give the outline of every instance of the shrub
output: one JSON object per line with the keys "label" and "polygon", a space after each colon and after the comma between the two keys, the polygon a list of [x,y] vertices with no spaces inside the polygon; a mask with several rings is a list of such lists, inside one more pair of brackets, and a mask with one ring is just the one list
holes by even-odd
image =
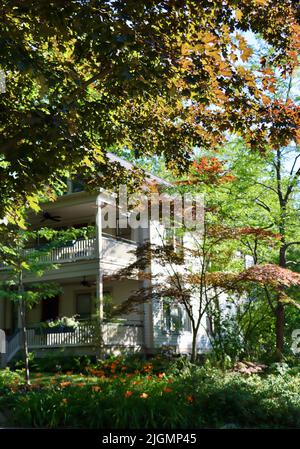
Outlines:
{"label": "shrub", "polygon": [[[44,357],[40,358],[35,358],[31,352],[30,357],[30,361],[29,363],[31,372],[47,372],[54,373],[60,371],[60,372],[73,371],[79,373],[85,371],[86,367],[90,365],[94,357],[89,357],[85,355],[81,356],[66,356],[48,355]],[[20,361],[15,362],[13,368],[18,369],[24,368],[24,364],[23,360],[18,360]]]}
{"label": "shrub", "polygon": [[0,371],[0,389],[5,388],[13,384],[19,383],[21,380],[20,373],[16,371],[12,371],[8,368],[6,368],[1,370]]}

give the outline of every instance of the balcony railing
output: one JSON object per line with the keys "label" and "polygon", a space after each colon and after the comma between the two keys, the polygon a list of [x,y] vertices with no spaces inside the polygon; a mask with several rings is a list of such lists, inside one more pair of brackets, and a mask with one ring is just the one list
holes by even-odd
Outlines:
{"label": "balcony railing", "polygon": [[[40,260],[42,262],[58,263],[73,262],[79,260],[95,259],[97,257],[96,238],[92,237],[93,238],[75,240],[68,244],[51,250],[50,252],[45,254],[41,253]],[[137,246],[136,242],[123,239],[110,237],[106,236],[102,236],[102,261],[112,262],[118,265],[125,266],[135,260],[135,250]],[[26,252],[34,251],[39,248],[28,248]],[[0,264],[0,268],[5,268],[4,264]]]}

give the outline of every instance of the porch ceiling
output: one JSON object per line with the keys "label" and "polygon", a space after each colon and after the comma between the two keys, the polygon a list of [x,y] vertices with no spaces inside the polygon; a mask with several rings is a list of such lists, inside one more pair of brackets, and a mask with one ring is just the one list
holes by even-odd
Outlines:
{"label": "porch ceiling", "polygon": [[[85,203],[74,205],[64,205],[53,207],[49,204],[45,205],[39,213],[30,217],[30,221],[33,227],[44,226],[55,227],[59,227],[65,224],[74,223],[80,223],[80,221],[89,223],[95,220],[96,210],[96,206],[95,202],[85,202]],[[47,212],[52,216],[57,218],[60,221],[56,221],[49,219],[43,220],[43,212]]]}
{"label": "porch ceiling", "polygon": [[[89,288],[91,289],[96,287],[96,276],[89,276],[81,275],[83,276],[59,279],[58,278],[57,283],[63,286],[66,285],[80,285],[84,278],[84,280],[93,284],[89,287],[84,287],[88,290]],[[111,275],[108,274],[103,276],[103,284],[110,285],[122,283],[129,283],[134,285],[136,284],[140,284],[140,280],[135,278],[123,278],[122,280],[114,279],[113,279]]]}

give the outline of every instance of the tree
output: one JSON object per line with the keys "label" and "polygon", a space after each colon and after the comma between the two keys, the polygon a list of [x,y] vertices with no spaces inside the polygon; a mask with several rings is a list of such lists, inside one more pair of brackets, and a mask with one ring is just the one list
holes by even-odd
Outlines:
{"label": "tree", "polygon": [[[244,238],[241,242],[245,251],[252,256],[255,264],[268,263],[277,264],[282,268],[293,268],[292,250],[300,244],[299,209],[297,203],[300,191],[300,165],[298,140],[293,134],[293,129],[299,131],[299,72],[295,70],[285,79],[280,77],[272,64],[272,53],[258,46],[251,63],[253,70],[263,61],[266,75],[264,82],[270,86],[265,101],[268,106],[264,113],[261,109],[261,122],[259,126],[254,126],[251,132],[241,140],[232,138],[232,142],[219,151],[219,160],[211,151],[196,164],[197,175],[193,182],[201,191],[201,183],[213,182],[218,177],[221,183],[228,175],[232,177],[232,183],[223,183],[223,189],[218,190],[219,198],[214,199],[215,205],[223,210],[225,220],[228,226],[252,227],[269,231],[279,236],[278,243],[272,251],[261,241]],[[278,290],[276,303],[270,309],[275,318],[276,344],[277,358],[282,358],[284,343],[285,311],[287,303],[281,300],[281,294]],[[286,120],[290,122],[291,135],[281,135],[282,124]],[[251,153],[245,141],[252,147]],[[269,137],[266,144],[266,134]]]}
{"label": "tree", "polygon": [[[245,249],[253,256],[255,263],[263,263],[270,262],[284,268],[294,269],[292,254],[292,249],[300,244],[299,209],[297,205],[300,184],[299,155],[299,148],[293,144],[287,147],[277,148],[264,159],[249,156],[248,160],[252,167],[252,172],[245,173],[245,169],[240,166],[244,163],[245,152],[237,154],[235,160],[236,171],[239,181],[230,192],[237,200],[237,206],[231,214],[232,220],[245,223],[246,219],[253,226],[259,226],[278,234],[280,238],[274,250],[270,251],[257,245],[251,245],[245,240]],[[284,314],[285,304],[281,301],[279,293],[277,304],[273,311],[276,318],[276,345],[279,356],[283,352],[284,336]]]}
{"label": "tree", "polygon": [[[272,128],[268,134],[249,132],[264,114],[267,123],[274,111],[268,103],[265,91],[272,88],[270,73],[265,73],[264,59],[255,72],[244,66],[252,51],[242,33],[249,31],[260,34],[273,49],[272,62],[285,76],[297,63],[297,50],[299,31],[299,10],[295,1],[283,0],[279,3],[266,0],[221,1],[215,0],[175,0],[125,1],[91,0],[83,2],[55,0],[51,2],[33,0],[23,3],[5,0],[2,6],[0,65],[6,76],[6,92],[0,95],[1,123],[0,152],[0,216],[13,214],[12,200],[33,205],[37,202],[36,194],[44,189],[45,179],[51,189],[58,176],[80,169],[91,187],[99,184],[99,171],[109,179],[116,173],[116,166],[104,156],[107,149],[125,147],[136,156],[143,154],[150,156],[164,154],[169,167],[175,170],[185,169],[189,166],[192,147],[196,145],[207,148],[217,147],[224,139],[225,132],[238,132],[246,137],[251,146],[274,138]],[[296,116],[280,117],[280,138],[283,143],[292,136],[298,139]],[[264,90],[260,88],[262,77],[265,81]]]}
{"label": "tree", "polygon": [[[288,268],[295,270],[297,263],[295,259],[293,249],[299,246],[300,236],[298,199],[299,193],[299,148],[292,144],[287,147],[281,147],[268,152],[266,156],[262,157],[258,154],[248,152],[243,144],[235,142],[233,152],[228,149],[222,157],[226,157],[231,170],[236,178],[236,182],[223,185],[224,195],[222,199],[223,203],[222,208],[224,212],[228,226],[237,225],[264,229],[265,234],[269,232],[277,235],[276,244],[271,247],[263,242],[256,239],[249,240],[249,236],[245,235],[241,242],[241,249],[252,256],[254,264],[272,263],[284,269]],[[284,311],[288,303],[281,300],[281,294],[278,290],[277,302],[273,296],[271,311],[275,318],[277,358],[282,357],[284,342],[284,328],[285,324]],[[264,289],[266,296],[264,300],[268,301],[268,286]],[[292,297],[297,298],[296,290],[292,289]],[[227,196],[231,196],[231,201],[226,201]],[[245,166],[245,157],[248,162]],[[231,207],[234,200],[235,206]]]}
{"label": "tree", "polygon": [[[272,232],[261,229],[249,227],[227,227],[220,224],[225,217],[223,211],[214,204],[215,196],[220,199],[218,193],[222,194],[223,185],[232,183],[235,178],[225,167],[223,163],[214,159],[201,158],[200,162],[194,164],[189,179],[178,181],[175,190],[176,194],[187,192],[201,180],[207,183],[205,202],[206,206],[204,225],[203,231],[182,226],[178,229],[171,227],[176,225],[174,216],[170,229],[163,230],[158,222],[156,227],[160,242],[145,244],[137,249],[137,260],[131,265],[120,271],[115,278],[119,280],[123,277],[127,278],[139,272],[139,279],[152,280],[149,286],[144,285],[132,295],[115,310],[115,314],[126,313],[140,304],[148,301],[159,302],[167,300],[171,308],[179,305],[183,307],[190,321],[193,336],[191,358],[193,362],[197,358],[197,339],[205,316],[211,317],[223,308],[227,301],[226,295],[233,290],[243,297],[245,290],[245,279],[246,273],[243,258],[236,255],[241,246],[241,241],[246,237],[255,241],[263,241],[270,246],[274,240],[278,243],[278,236]],[[141,201],[140,208],[146,207],[147,201]],[[170,243],[170,230],[173,235]],[[151,267],[150,275],[146,270]],[[209,194],[210,189],[214,194]],[[183,243],[177,243],[181,239]]]}
{"label": "tree", "polygon": [[[251,340],[253,332],[265,332],[267,328],[258,327],[264,315],[268,311],[268,322],[274,323],[274,341],[278,359],[282,358],[285,326],[284,312],[287,306],[298,307],[298,277],[290,270],[295,270],[297,263],[295,249],[299,244],[300,236],[298,200],[299,196],[299,148],[292,144],[287,147],[281,147],[273,151],[269,150],[263,155],[256,151],[249,151],[241,140],[233,140],[229,145],[219,151],[217,158],[213,152],[203,153],[196,158],[188,174],[179,179],[174,180],[176,192],[200,192],[205,194],[207,229],[210,239],[222,237],[223,252],[225,259],[222,263],[219,255],[213,269],[214,273],[210,273],[211,267],[205,275],[205,283],[210,287],[221,288],[229,294],[228,299],[229,306],[233,301],[241,316],[236,316],[237,320],[243,319],[243,339]],[[227,273],[228,259],[234,255],[233,249],[251,257],[253,264],[257,266],[257,270],[251,271],[251,283],[248,274],[240,265],[240,273]],[[211,302],[206,306],[215,314],[219,307],[216,300]],[[282,263],[282,254],[286,257],[286,263]],[[211,264],[216,257],[211,253]]]}

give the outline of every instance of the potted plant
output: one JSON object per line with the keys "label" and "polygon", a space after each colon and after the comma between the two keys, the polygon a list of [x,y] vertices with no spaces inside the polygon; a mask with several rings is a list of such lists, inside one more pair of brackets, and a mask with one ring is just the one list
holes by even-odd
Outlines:
{"label": "potted plant", "polygon": [[77,319],[77,315],[75,315],[71,317],[61,317],[54,320],[49,320],[43,323],[41,323],[40,328],[41,332],[46,333],[50,333],[71,332],[75,332],[79,325],[79,323]]}

